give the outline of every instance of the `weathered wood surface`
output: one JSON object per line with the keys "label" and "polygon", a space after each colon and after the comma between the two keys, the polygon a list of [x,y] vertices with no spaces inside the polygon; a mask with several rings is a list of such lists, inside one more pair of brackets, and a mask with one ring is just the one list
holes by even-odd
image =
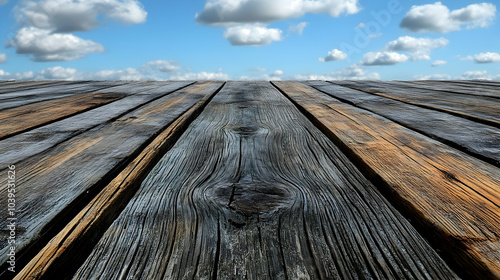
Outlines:
{"label": "weathered wood surface", "polygon": [[399,86],[387,82],[355,81],[335,81],[334,83],[340,85],[345,86],[364,91],[381,96],[432,109],[446,112],[500,128],[500,101],[496,98],[477,96],[458,95],[453,93],[431,91],[424,89],[420,89],[409,87]]}
{"label": "weathered wood surface", "polygon": [[165,151],[169,149],[201,111],[208,102],[216,93],[215,91],[212,95],[207,95],[172,123],[162,132],[115,178],[55,237],[44,247],[16,277],[18,279],[51,279],[60,278],[68,271],[76,270],[79,264],[84,261],[102,234],[119,214],[139,187],[141,182],[151,169],[160,159]]}
{"label": "weathered wood surface", "polygon": [[[455,276],[434,252],[434,247],[456,271],[466,278],[500,278],[499,209],[498,127],[490,119],[464,111],[452,110],[477,99],[471,110],[482,110],[476,104],[488,99],[483,112],[491,115],[500,83],[488,81],[328,82],[276,83],[282,94],[266,82],[231,83],[218,93],[223,83],[165,82],[61,81],[12,82],[0,81],[0,124],[23,128],[0,139],[0,174],[7,174],[6,166],[16,164],[18,191],[18,242],[16,270],[25,269],[16,279],[99,278],[134,276],[166,278],[287,278],[446,278]],[[95,94],[112,97],[110,101],[85,99],[67,115],[62,108],[72,108],[70,99]],[[5,216],[1,213],[1,246],[5,245]],[[0,205],[6,204],[6,188],[0,187]],[[0,279],[9,279],[14,275],[6,273],[3,264]],[[400,213],[409,218],[413,225],[406,223]],[[215,99],[196,117],[215,94]],[[6,185],[6,176],[2,176],[0,184]],[[415,229],[431,243],[431,248]],[[167,152],[159,165],[153,166]],[[0,256],[5,261],[5,247]],[[140,184],[153,167],[154,171]],[[29,124],[30,115],[36,125]],[[375,183],[376,189],[363,175]]]}
{"label": "weathered wood surface", "polygon": [[156,85],[146,85],[141,83],[123,86],[113,89],[128,95],[124,98],[111,103],[76,115],[68,118],[45,125],[36,129],[33,129],[0,141],[0,166],[0,170],[11,164],[15,164],[44,151],[77,135],[87,131],[106,122],[112,121],[148,103],[190,84],[185,82],[179,82],[175,83],[163,83]]}
{"label": "weathered wood surface", "polygon": [[500,169],[478,160],[422,135],[416,133],[370,112],[346,104],[301,83],[277,82],[277,86],[313,119],[322,130],[370,175],[373,180],[378,182],[388,197],[418,225],[425,231],[427,236],[451,258],[468,272],[470,277],[475,277],[479,279],[500,277],[500,210]]}
{"label": "weathered wood surface", "polygon": [[341,152],[284,97],[268,83],[242,83],[230,82],[214,98],[173,147],[152,170],[126,208],[109,228],[74,278],[79,279],[223,279],[238,278],[261,279],[314,279],[405,278],[452,279],[456,277],[433,250],[410,225],[376,190]]}
{"label": "weathered wood surface", "polygon": [[81,93],[85,93],[121,85],[126,83],[122,82],[118,82],[88,82],[73,86],[65,85],[60,85],[58,84],[56,88],[52,87],[40,88],[39,87],[31,89],[19,91],[11,93],[0,94],[0,110],[11,108],[47,100],[49,100],[63,97]]}
{"label": "weathered wood surface", "polygon": [[[18,250],[22,250],[42,238],[45,232],[69,215],[74,207],[85,207],[80,205],[86,198],[88,193],[98,191],[117,175],[127,162],[135,157],[149,141],[190,108],[202,100],[205,96],[213,93],[221,83],[199,83],[160,98],[126,114],[114,120],[104,123],[25,160],[17,164],[16,172],[18,176],[16,192],[16,197],[21,197],[16,206],[18,210],[17,217],[18,221],[17,228],[16,242]],[[2,235],[0,255],[1,264],[6,261],[6,238]],[[7,212],[1,212],[0,228],[6,228]],[[0,205],[6,205],[6,188],[0,191]],[[6,176],[0,179],[2,186],[6,186]],[[181,82],[177,87],[184,87],[187,82]]]}
{"label": "weathered wood surface", "polygon": [[310,81],[305,83],[329,95],[342,101],[385,117],[397,123],[445,143],[451,146],[459,148],[477,157],[485,160],[499,167],[500,165],[500,129],[479,123],[453,115],[442,112],[416,106],[395,100],[375,95],[326,82],[316,81]]}
{"label": "weathered wood surface", "polygon": [[401,84],[407,86],[434,91],[440,91],[450,93],[483,96],[491,97],[496,98],[500,98],[500,88],[493,88],[482,85],[460,84],[456,85],[452,83],[447,83],[436,81],[428,81],[424,82],[418,81],[394,81],[390,83]]}

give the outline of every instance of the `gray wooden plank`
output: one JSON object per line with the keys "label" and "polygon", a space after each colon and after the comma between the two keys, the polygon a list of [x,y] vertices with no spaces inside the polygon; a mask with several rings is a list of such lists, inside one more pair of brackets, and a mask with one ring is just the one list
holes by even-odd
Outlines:
{"label": "gray wooden plank", "polygon": [[357,107],[365,109],[389,119],[405,126],[411,129],[458,148],[495,165],[500,167],[500,129],[445,113],[408,104],[398,101],[337,85],[325,82],[318,82],[313,81],[305,83],[335,98],[339,99]]}
{"label": "gray wooden plank", "polygon": [[492,98],[500,99],[500,88],[490,88],[460,84],[447,83],[440,81],[391,81],[390,84],[399,84],[405,86],[415,87],[415,88],[428,90],[433,91],[449,93],[464,94],[475,96],[484,96]]}
{"label": "gray wooden plank", "polygon": [[334,81],[333,83],[385,97],[395,99],[407,103],[424,107],[431,109],[443,111],[476,121],[482,123],[500,128],[500,103],[498,99],[487,97],[462,95],[458,98],[456,94],[432,91],[408,87],[398,86],[394,84],[369,81]]}
{"label": "gray wooden plank", "polygon": [[[137,155],[148,142],[177,118],[207,95],[213,93],[222,83],[198,83],[170,94],[145,105],[114,120],[103,124],[76,136],[52,148],[16,164],[17,183],[16,192],[16,216],[17,220],[16,245],[16,251],[21,257],[25,249],[41,240],[49,241],[44,234],[54,227],[62,228],[65,224],[57,224],[62,220],[70,218],[66,216],[74,212],[74,208],[80,209],[86,205],[79,205],[93,197],[87,198],[88,193],[94,194],[102,188],[129,161]],[[0,263],[6,263],[8,246],[6,236],[1,237]],[[0,228],[7,228],[7,214],[4,210],[0,215]],[[7,195],[7,189],[3,188],[0,191],[0,205],[6,205]],[[6,177],[2,177],[0,181],[2,185],[6,186]]]}
{"label": "gray wooden plank", "polygon": [[420,235],[390,205],[333,144],[317,129],[283,96],[268,83],[258,82],[229,82],[213,99],[172,148],[152,170],[128,205],[104,235],[73,279],[231,279],[235,278],[256,279],[312,279],[407,278],[448,279],[456,277]]}

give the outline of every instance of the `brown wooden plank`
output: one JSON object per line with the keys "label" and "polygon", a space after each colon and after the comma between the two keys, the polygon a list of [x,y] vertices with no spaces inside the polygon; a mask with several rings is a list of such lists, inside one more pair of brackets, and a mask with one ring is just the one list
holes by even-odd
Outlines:
{"label": "brown wooden plank", "polygon": [[169,93],[191,84],[191,82],[161,82],[146,86],[142,83],[120,87],[120,92],[128,95],[124,98],[114,102],[76,115],[8,138],[0,141],[0,167],[8,166],[12,164],[16,164],[32,156],[42,152],[97,126],[113,120]]}
{"label": "brown wooden plank", "polygon": [[392,99],[427,108],[446,112],[482,123],[500,128],[500,103],[498,99],[487,97],[461,95],[459,99],[456,94],[424,90],[420,90],[415,88],[396,86],[395,84],[374,82],[370,81],[335,81],[334,83],[340,85],[345,86]]}
{"label": "brown wooden plank", "polygon": [[[77,209],[81,209],[109,182],[123,169],[125,164],[132,160],[159,133],[190,108],[206,96],[214,92],[221,84],[208,82],[195,84],[149,103],[115,120],[103,124],[60,144],[53,148],[17,164],[16,213],[17,222],[16,251],[21,259],[25,249],[34,244],[43,247],[51,236],[50,232],[52,227],[61,228],[65,225],[61,222],[72,218],[79,212],[73,213]],[[0,263],[5,263],[7,255],[7,241],[2,235],[0,255]],[[6,228],[7,219],[7,213],[3,211],[0,215],[0,228]],[[6,205],[7,194],[5,189],[1,189],[0,205]],[[6,177],[0,179],[1,185],[6,185]]]}
{"label": "brown wooden plank", "polygon": [[108,88],[125,84],[125,82],[109,81],[104,82],[93,82],[81,83],[73,85],[59,85],[56,87],[39,87],[32,89],[26,90],[0,95],[0,110],[17,107],[33,103],[59,98],[76,94],[85,93],[102,89]]}
{"label": "brown wooden plank", "polygon": [[316,81],[305,82],[305,83],[329,95],[342,101],[377,114],[396,122],[404,126],[438,140],[468,153],[472,155],[500,167],[500,129],[442,112],[420,107],[345,87],[326,82]]}
{"label": "brown wooden plank", "polygon": [[161,133],[115,178],[55,237],[44,247],[16,277],[16,279],[28,279],[39,278],[52,279],[62,275],[62,272],[70,270],[70,267],[75,267],[84,260],[86,255],[96,243],[103,232],[119,214],[136,191],[142,180],[161,157],[175,143],[182,133],[200,112],[216,92],[211,95],[207,95],[172,123]]}
{"label": "brown wooden plank", "polygon": [[301,83],[285,82],[274,83],[305,112],[323,131],[369,174],[371,178],[379,183],[386,196],[411,218],[435,245],[439,247],[468,273],[478,279],[500,277],[500,246],[499,242],[500,224],[499,198],[500,184],[500,169],[492,166],[422,135],[416,133],[386,119],[369,112],[346,104]]}
{"label": "brown wooden plank", "polygon": [[57,84],[71,84],[75,82],[48,81],[13,81],[11,82],[2,82],[0,85],[0,94],[16,91],[35,88],[41,88],[47,86],[51,86]]}
{"label": "brown wooden plank", "polygon": [[40,126],[57,121],[88,110],[107,104],[125,97],[129,94],[127,88],[140,86],[144,89],[157,87],[154,85],[145,85],[141,83],[134,83],[100,90],[94,92],[69,96],[53,100],[49,100],[23,106],[0,111],[0,140]]}
{"label": "brown wooden plank", "polygon": [[152,170],[128,205],[107,231],[73,279],[135,279],[227,279],[236,278],[259,279],[289,279],[432,278],[446,279],[455,277],[433,250],[391,206],[332,143],[317,129],[283,96],[267,82],[229,82],[214,98],[173,147]]}

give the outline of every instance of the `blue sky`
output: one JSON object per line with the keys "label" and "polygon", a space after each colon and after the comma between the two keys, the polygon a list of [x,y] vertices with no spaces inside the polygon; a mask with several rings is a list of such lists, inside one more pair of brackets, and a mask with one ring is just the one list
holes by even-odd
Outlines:
{"label": "blue sky", "polygon": [[230,79],[234,80],[257,79],[265,80],[282,79],[354,79],[407,80],[422,79],[500,79],[500,43],[497,2],[396,0],[380,1],[346,0],[193,0],[189,1],[117,0],[51,0],[29,1],[0,0],[0,33],[3,43],[0,47],[0,80],[82,79],[177,80]]}

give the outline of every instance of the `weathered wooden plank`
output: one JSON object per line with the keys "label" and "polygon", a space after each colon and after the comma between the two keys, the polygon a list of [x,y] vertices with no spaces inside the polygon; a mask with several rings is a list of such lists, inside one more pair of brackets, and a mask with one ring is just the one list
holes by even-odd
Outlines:
{"label": "weathered wooden plank", "polygon": [[137,279],[228,279],[237,278],[260,279],[305,279],[414,278],[456,278],[433,250],[391,206],[332,143],[301,114],[293,105],[268,83],[249,82],[245,83],[229,82],[214,98],[173,147],[152,170],[128,205],[107,231],[74,278],[79,279]]}
{"label": "weathered wooden plank", "polygon": [[333,83],[385,97],[431,109],[447,112],[453,114],[492,126],[500,127],[500,102],[495,98],[475,96],[469,96],[463,95],[457,98],[456,94],[424,90],[420,90],[415,88],[397,86],[393,84],[364,81],[355,82],[353,81],[334,81]]}
{"label": "weathered wooden plank", "polygon": [[84,83],[73,86],[65,86],[55,90],[44,88],[39,88],[22,91],[16,91],[13,97],[14,93],[10,94],[4,94],[5,98],[0,94],[0,110],[4,110],[10,108],[17,107],[33,103],[59,98],[76,94],[85,93],[102,89],[108,88],[125,84],[124,82],[115,82],[94,82]]}
{"label": "weathered wooden plank", "polygon": [[42,152],[77,135],[89,130],[97,126],[113,120],[142,106],[145,104],[190,84],[191,82],[164,82],[146,86],[142,84],[129,85],[118,88],[121,93],[128,94],[124,98],[114,102],[76,115],[11,137],[0,141],[0,169],[1,170],[7,166],[21,162],[29,157]]}
{"label": "weathered wooden plank", "polygon": [[407,129],[375,114],[346,104],[303,84],[288,82],[277,82],[276,85],[289,97],[334,141],[376,181],[389,198],[425,232],[427,236],[472,277],[479,279],[500,277],[500,246],[499,242],[500,224],[499,198],[500,184],[500,169],[494,167],[436,141]]}
{"label": "weathered wooden plank", "polygon": [[[74,216],[68,217],[73,209],[82,209],[88,201],[110,181],[131,160],[159,133],[186,111],[202,99],[216,90],[221,83],[198,83],[191,86],[163,97],[145,105],[115,120],[105,123],[86,132],[78,135],[42,153],[32,157],[16,165],[17,181],[16,196],[17,200],[16,209],[17,226],[16,247],[21,257],[23,250],[34,243],[44,246],[37,242],[48,242],[46,234],[53,226],[61,228],[65,226],[57,223]],[[0,255],[0,263],[5,263],[7,255],[6,238],[2,235]],[[7,194],[5,189],[1,189],[0,204],[6,205]],[[0,217],[0,227],[6,228],[6,212],[1,212]],[[6,185],[5,177],[0,179],[1,185]]]}
{"label": "weathered wooden plank", "polygon": [[208,102],[216,93],[215,91],[212,95],[207,95],[172,123],[161,133],[117,176],[56,236],[44,247],[16,277],[16,279],[49,279],[60,278],[66,271],[76,270],[90,252],[99,238],[126,205],[138,188],[140,183],[165,152],[170,149],[190,123],[194,120]]}
{"label": "weathered wooden plank", "polygon": [[0,85],[0,94],[15,91],[42,87],[49,86],[59,83],[60,84],[64,83],[65,84],[75,83],[73,82],[72,82],[50,81],[13,81],[9,82],[2,82]]}
{"label": "weathered wooden plank", "polygon": [[305,83],[325,93],[342,101],[385,117],[402,125],[452,146],[458,148],[495,165],[500,167],[500,129],[479,123],[442,112],[424,108],[360,91],[326,82],[316,81],[305,82]]}
{"label": "weathered wooden plank", "polygon": [[126,90],[132,87],[145,90],[157,87],[155,84],[151,85],[146,85],[141,82],[136,84],[128,84],[104,89],[89,93],[69,96],[53,100],[49,100],[23,106],[0,111],[0,140],[40,126],[63,119],[82,112],[107,104],[125,97],[131,93]]}
{"label": "weathered wooden plank", "polygon": [[500,99],[500,88],[493,88],[484,86],[467,84],[456,84],[447,82],[435,81],[391,81],[391,83],[400,84],[407,86],[423,89],[435,91],[439,91],[451,93],[465,94],[470,95],[481,96],[485,96]]}

